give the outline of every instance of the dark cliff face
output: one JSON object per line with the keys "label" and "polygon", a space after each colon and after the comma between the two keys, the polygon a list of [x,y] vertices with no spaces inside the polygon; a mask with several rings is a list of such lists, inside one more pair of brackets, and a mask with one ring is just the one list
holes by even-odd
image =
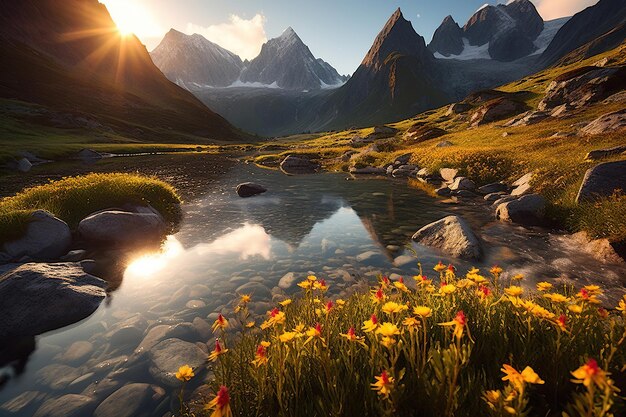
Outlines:
{"label": "dark cliff face", "polygon": [[532,2],[528,0],[517,0],[506,5],[505,8],[506,13],[516,21],[518,29],[530,40],[535,40],[544,29],[544,23],[543,19],[539,14]]}
{"label": "dark cliff face", "polygon": [[323,84],[330,85],[340,84],[344,79],[327,63],[316,59],[308,48],[292,28],[288,28],[280,37],[272,39],[263,45],[260,54],[247,65],[241,75],[241,81],[246,82],[268,84],[276,83],[278,87],[291,90],[311,90],[323,88]]}
{"label": "dark cliff face", "polygon": [[195,84],[206,86],[221,87],[229,86],[238,79],[243,66],[241,59],[235,54],[206,39],[199,34],[187,35],[171,29],[150,55],[157,66],[171,81],[184,85]]}
{"label": "dark cliff face", "polygon": [[454,55],[458,55],[464,50],[463,37],[463,31],[450,15],[448,15],[434,33],[432,41],[428,46],[428,49],[433,53],[438,52],[445,56]]}
{"label": "dark cliff face", "polygon": [[558,32],[548,47],[540,57],[540,64],[545,67],[554,64],[568,54],[590,43],[590,47],[594,54],[600,53],[618,46],[626,37],[626,0],[600,0],[597,4],[589,7],[573,16]]}
{"label": "dark cliff face", "polygon": [[153,63],[145,48],[135,36],[120,36],[106,8],[96,0],[23,0],[19,1],[1,0],[0,37],[3,60],[0,69],[3,81],[0,87],[0,96],[44,105],[56,111],[80,111],[91,115],[115,129],[124,129],[128,122],[224,139],[236,136],[235,130],[224,119],[212,112],[188,92],[170,82]]}

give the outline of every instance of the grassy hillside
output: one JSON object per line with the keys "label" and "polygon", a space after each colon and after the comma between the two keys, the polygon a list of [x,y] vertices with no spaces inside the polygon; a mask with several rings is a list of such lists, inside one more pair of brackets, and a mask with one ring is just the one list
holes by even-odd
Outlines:
{"label": "grassy hillside", "polygon": [[[552,213],[563,225],[571,230],[587,229],[595,236],[621,240],[626,239],[626,197],[622,196],[595,206],[576,206],[574,200],[585,171],[598,163],[583,160],[588,151],[624,144],[624,132],[618,132],[592,136],[566,136],[579,130],[579,123],[586,123],[603,114],[623,109],[624,102],[605,104],[600,102],[571,112],[570,117],[558,119],[551,118],[530,126],[504,128],[501,121],[472,129],[467,122],[446,114],[447,106],[423,113],[412,118],[390,125],[400,131],[394,138],[378,143],[379,151],[362,153],[355,163],[363,165],[381,165],[392,161],[399,155],[412,153],[411,162],[427,168],[455,167],[478,183],[483,184],[498,180],[513,181],[528,171],[536,171],[533,187],[550,200]],[[265,149],[282,146],[282,152],[262,152],[256,158],[256,162],[271,165],[288,153],[298,152],[319,155],[326,169],[341,171],[348,169],[350,163],[337,157],[350,150],[363,151],[349,144],[353,136],[366,137],[373,128],[327,133],[300,143],[290,137],[270,144]],[[519,96],[529,108],[536,108],[550,82],[564,73],[603,60],[609,66],[626,64],[626,44],[622,44],[619,48],[573,64],[551,68],[498,88],[506,92],[525,92]],[[419,143],[412,143],[403,139],[404,132],[418,122],[446,130],[446,135]],[[440,148],[435,146],[442,141],[450,141],[454,146]],[[605,161],[621,159],[618,155]]]}

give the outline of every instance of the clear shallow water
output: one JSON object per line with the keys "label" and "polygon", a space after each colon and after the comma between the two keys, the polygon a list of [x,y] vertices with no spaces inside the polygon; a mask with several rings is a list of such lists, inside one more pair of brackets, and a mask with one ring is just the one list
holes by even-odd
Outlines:
{"label": "clear shallow water", "polygon": [[[157,386],[154,396],[141,407],[145,415],[163,416],[175,403],[175,390],[152,376],[149,355],[136,350],[149,331],[157,326],[171,325],[168,335],[196,344],[206,351],[214,341],[203,323],[212,323],[216,310],[228,314],[237,292],[251,292],[255,301],[251,306],[257,314],[264,314],[281,297],[297,291],[295,284],[310,271],[329,280],[331,297],[345,297],[359,285],[373,282],[379,273],[411,276],[417,273],[416,261],[403,247],[420,227],[454,212],[465,217],[485,242],[486,257],[475,266],[486,268],[497,262],[510,273],[525,273],[529,286],[541,279],[580,284],[602,282],[612,299],[619,298],[624,291],[625,266],[601,264],[567,237],[505,225],[491,221],[491,212],[479,204],[450,205],[434,199],[404,182],[381,179],[346,181],[345,173],[290,177],[277,172],[238,163],[225,175],[207,185],[204,195],[185,204],[185,218],[178,233],[167,238],[160,252],[129,254],[130,264],[120,271],[115,290],[92,316],[81,322],[38,337],[35,344],[22,349],[23,362],[7,372],[12,376],[0,390],[0,415],[32,415],[44,401],[70,394],[83,395],[89,413],[113,392],[128,383],[148,383]],[[261,196],[241,200],[234,192],[236,184],[254,180],[270,190]],[[435,262],[449,258],[433,249],[413,245],[428,274]],[[296,277],[292,285],[276,286],[290,272]],[[463,262],[454,262],[461,273],[473,265]],[[196,385],[208,376],[206,372],[193,380]]]}

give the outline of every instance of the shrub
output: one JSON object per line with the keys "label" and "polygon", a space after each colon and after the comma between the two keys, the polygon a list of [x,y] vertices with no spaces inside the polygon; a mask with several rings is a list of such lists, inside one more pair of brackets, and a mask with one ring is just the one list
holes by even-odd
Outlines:
{"label": "shrub", "polygon": [[0,243],[22,235],[32,212],[39,209],[46,210],[68,223],[71,228],[75,228],[82,219],[90,214],[103,209],[129,204],[142,205],[150,205],[160,212],[171,225],[176,224],[180,220],[181,212],[179,204],[181,200],[172,186],[156,178],[134,174],[112,173],[105,174],[95,173],[82,176],[69,177],[46,184],[25,189],[14,196],[4,198],[0,200]]}
{"label": "shrub", "polygon": [[[439,263],[435,268],[438,278],[428,279],[423,273],[413,278],[415,289],[410,289],[403,280],[392,282],[384,276],[369,293],[356,294],[347,300],[330,300],[326,295],[329,283],[312,275],[298,284],[304,290],[301,298],[285,300],[269,312],[264,323],[254,323],[248,311],[249,295],[241,295],[230,323],[221,313],[213,326],[218,338],[211,356],[215,378],[211,385],[218,394],[208,407],[221,416],[226,410],[240,416],[482,416],[486,415],[597,416],[621,415],[625,408],[612,375],[620,378],[626,358],[624,347],[626,295],[620,302],[616,312],[609,312],[600,306],[601,288],[592,284],[576,290],[572,286],[538,283],[534,292],[521,287],[522,276],[508,276],[498,267],[492,268],[488,277],[473,268],[464,276],[457,276],[454,267]],[[234,335],[228,331],[232,327],[243,329]]]}

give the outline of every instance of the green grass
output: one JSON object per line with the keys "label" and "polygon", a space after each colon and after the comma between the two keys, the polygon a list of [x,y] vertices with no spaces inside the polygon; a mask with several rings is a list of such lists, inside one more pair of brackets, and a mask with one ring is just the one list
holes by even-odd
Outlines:
{"label": "green grass", "polygon": [[[221,311],[229,323],[223,330],[217,320],[214,327],[221,349],[212,367],[214,374],[209,384],[216,393],[221,385],[229,389],[232,412],[238,416],[437,416],[446,417],[503,416],[509,415],[558,417],[622,415],[626,404],[614,388],[626,389],[623,371],[626,355],[625,298],[619,303],[621,311],[598,310],[602,289],[595,286],[580,288],[555,283],[552,288],[522,289],[523,277],[507,275],[495,269],[483,274],[476,270],[457,276],[444,266],[441,272],[425,271],[432,279],[428,280],[421,274],[412,280],[415,290],[379,277],[379,283],[369,291],[360,292],[343,301],[329,298],[325,289],[333,284],[311,277],[298,284],[308,287],[288,304],[277,304],[262,323],[250,328],[244,325],[253,319],[244,298],[233,300],[234,312]],[[615,379],[612,384],[592,386],[593,391],[574,381],[573,372],[591,359],[611,375],[597,380]],[[520,384],[503,381],[505,364],[520,371],[530,366],[543,382],[529,377]],[[384,370],[392,379],[387,396],[379,392],[372,385]],[[499,400],[488,404],[484,395],[491,390],[500,392]],[[596,407],[604,402],[606,410],[587,413],[590,404]],[[377,321],[371,332],[366,328],[373,315]],[[202,404],[191,404],[195,410]]]}
{"label": "green grass", "polygon": [[126,204],[143,205],[152,205],[172,226],[179,222],[182,214],[179,205],[181,201],[175,189],[165,182],[155,178],[132,174],[114,173],[102,174],[98,173],[66,178],[46,184],[25,189],[14,196],[0,199],[0,243],[6,242],[21,236],[27,226],[31,212],[39,209],[46,210],[63,220],[74,230],[80,221],[91,213],[108,208],[122,206]]}
{"label": "green grass", "polygon": [[[495,181],[506,181],[510,183],[531,170],[536,173],[533,183],[534,190],[544,195],[551,205],[550,212],[558,216],[555,220],[558,225],[572,231],[587,230],[592,237],[606,237],[613,241],[626,240],[626,216],[612,215],[624,213],[626,206],[624,199],[608,199],[598,204],[601,209],[575,205],[575,198],[585,171],[600,162],[619,160],[620,156],[609,157],[601,161],[584,161],[585,155],[592,150],[611,147],[623,144],[623,131],[585,137],[552,137],[556,133],[577,133],[577,123],[587,123],[604,114],[622,109],[624,104],[618,102],[609,104],[597,103],[572,112],[570,117],[559,119],[550,118],[530,126],[503,128],[499,122],[471,129],[467,120],[445,115],[447,106],[419,114],[412,118],[389,125],[399,130],[395,137],[377,143],[380,151],[363,153],[346,163],[336,158],[321,161],[329,171],[346,171],[351,163],[358,167],[369,165],[383,165],[391,162],[399,155],[412,153],[411,162],[435,171],[443,167],[455,167],[480,185]],[[570,65],[551,68],[498,88],[507,92],[528,92],[519,97],[531,108],[536,108],[550,82],[566,72],[590,65],[603,58],[608,58],[608,65],[626,65],[626,45],[605,53]],[[324,134],[300,142],[287,137],[270,143],[296,147],[301,152],[338,155],[350,150],[361,152],[361,148],[351,146],[350,139],[356,135],[364,137],[373,132],[370,128]],[[416,144],[403,139],[404,133],[418,122],[445,130],[449,134]],[[266,152],[255,161],[262,164],[282,157]],[[442,148],[435,147],[441,141],[450,141],[454,146]],[[611,223],[605,226],[603,217],[606,213]]]}

